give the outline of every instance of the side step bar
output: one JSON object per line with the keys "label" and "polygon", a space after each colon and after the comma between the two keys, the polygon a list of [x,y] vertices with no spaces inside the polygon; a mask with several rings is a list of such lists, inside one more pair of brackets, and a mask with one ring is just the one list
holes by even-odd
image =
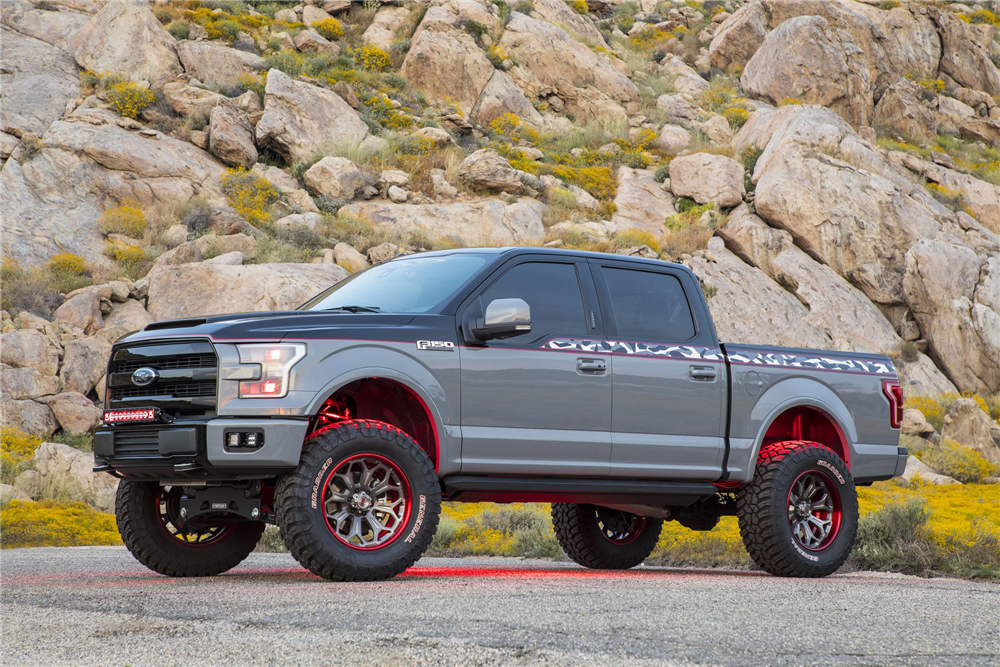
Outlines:
{"label": "side step bar", "polygon": [[455,475],[441,479],[448,500],[463,502],[561,502],[603,504],[614,503],[687,506],[702,498],[712,497],[719,491],[711,482],[673,482],[649,480],[588,479],[528,477],[509,477],[478,475]]}

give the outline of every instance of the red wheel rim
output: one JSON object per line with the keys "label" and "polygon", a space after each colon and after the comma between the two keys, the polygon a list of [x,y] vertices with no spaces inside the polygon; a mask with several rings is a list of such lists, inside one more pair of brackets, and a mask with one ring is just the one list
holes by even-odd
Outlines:
{"label": "red wheel rim", "polygon": [[404,473],[395,463],[380,455],[366,453],[348,457],[335,466],[324,481],[320,508],[328,528],[337,540],[349,547],[360,550],[375,550],[387,547],[402,535],[409,520],[412,506],[410,486]]}
{"label": "red wheel rim", "polygon": [[595,510],[598,528],[603,536],[610,542],[617,545],[626,545],[635,541],[643,532],[646,522],[645,517],[607,508],[598,508]]}
{"label": "red wheel rim", "polygon": [[809,470],[800,474],[792,484],[788,496],[787,508],[789,524],[794,542],[804,549],[815,552],[822,551],[830,546],[838,535],[842,518],[840,494],[836,484],[825,472],[818,470]]}
{"label": "red wheel rim", "polygon": [[178,521],[179,513],[180,487],[160,487],[159,491],[154,498],[154,506],[161,528],[173,539],[188,547],[197,548],[215,545],[228,537],[232,533],[233,524],[224,524],[213,526],[180,526]]}

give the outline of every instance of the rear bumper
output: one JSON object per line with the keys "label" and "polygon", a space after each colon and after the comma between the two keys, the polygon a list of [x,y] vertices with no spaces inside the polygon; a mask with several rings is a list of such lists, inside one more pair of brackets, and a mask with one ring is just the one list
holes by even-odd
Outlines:
{"label": "rear bumper", "polygon": [[856,485],[867,485],[873,482],[888,480],[902,475],[905,469],[909,451],[903,447],[896,447],[895,451],[889,450],[889,453],[876,456],[869,454],[864,457],[856,457],[852,467]]}
{"label": "rear bumper", "polygon": [[[96,467],[106,467],[131,479],[152,479],[159,480],[240,479],[269,477],[295,468],[298,463],[304,438],[308,428],[308,419],[214,418],[200,421],[178,421],[171,424],[151,424],[100,428],[94,435],[94,452]],[[226,436],[233,432],[256,432],[264,443],[257,449],[231,449],[226,446]]]}

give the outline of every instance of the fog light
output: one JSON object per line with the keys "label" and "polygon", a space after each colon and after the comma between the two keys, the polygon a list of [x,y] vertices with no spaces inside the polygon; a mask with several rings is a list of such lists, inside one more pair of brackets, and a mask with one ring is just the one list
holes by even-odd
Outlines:
{"label": "fog light", "polygon": [[259,430],[248,430],[244,431],[232,430],[227,430],[224,435],[225,451],[230,452],[242,452],[251,451],[259,449],[263,446],[264,442],[263,432]]}

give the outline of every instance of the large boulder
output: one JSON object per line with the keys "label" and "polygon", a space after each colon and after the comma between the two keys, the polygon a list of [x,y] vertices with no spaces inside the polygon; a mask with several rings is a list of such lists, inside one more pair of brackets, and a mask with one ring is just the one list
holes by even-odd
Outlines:
{"label": "large boulder", "polygon": [[937,125],[933,111],[923,101],[920,94],[925,90],[911,81],[902,78],[887,89],[880,99],[874,110],[873,123],[905,137],[927,139],[934,136]]}
{"label": "large boulder", "polygon": [[435,19],[437,8],[432,8],[427,13],[419,31],[415,35],[400,71],[410,85],[426,91],[432,98],[452,100],[459,105],[464,115],[469,115],[494,72],[494,67],[469,33],[445,20]]}
{"label": "large boulder", "polygon": [[503,33],[500,44],[518,63],[511,75],[530,99],[552,91],[565,103],[565,109],[579,121],[595,118],[588,110],[595,100],[603,98],[614,104],[623,104],[634,101],[639,93],[631,80],[616,67],[607,55],[595,53],[571,36],[566,30],[543,21],[515,12]]}
{"label": "large boulder", "polygon": [[523,122],[534,128],[542,128],[545,122],[542,117],[507,73],[500,70],[495,70],[479,97],[469,116],[477,123],[485,126],[501,115],[508,113],[514,114]]}
{"label": "large boulder", "polygon": [[546,235],[542,219],[543,205],[539,202],[525,198],[512,205],[493,199],[438,205],[420,205],[367,202],[350,204],[338,210],[338,218],[355,218],[364,216],[377,226],[403,235],[416,233],[433,241],[440,239],[450,240],[464,246],[487,245],[520,245],[540,242]]}
{"label": "large boulder", "polygon": [[269,146],[291,161],[304,161],[318,151],[346,145],[357,146],[368,134],[368,128],[355,111],[335,92],[307,83],[294,80],[280,70],[272,69],[268,73],[265,91],[264,112],[256,126],[256,137],[258,146]]}
{"label": "large boulder", "polygon": [[869,298],[884,305],[902,304],[903,253],[919,238],[935,236],[942,228],[942,218],[949,214],[924,189],[891,167],[872,145],[862,140],[846,122],[829,110],[808,106],[785,106],[767,115],[756,111],[734,140],[734,146],[741,151],[752,145],[764,149],[754,168],[756,212],[771,225],[789,231],[801,248],[862,289]]}
{"label": "large boulder", "polygon": [[74,99],[81,93],[75,62],[66,52],[42,41],[21,34],[4,26],[0,30],[3,42],[3,66],[0,70],[0,129],[4,134],[15,130],[20,135],[28,131],[41,136],[52,123],[62,116],[69,101]]}
{"label": "large boulder", "polygon": [[93,336],[68,341],[65,345],[65,354],[59,376],[66,392],[73,392],[87,395],[95,387],[97,383],[105,374],[111,351],[112,343],[99,336]]}
{"label": "large boulder", "polygon": [[568,3],[563,0],[535,0],[532,11],[533,15],[555,26],[562,27],[578,38],[582,38],[588,43],[606,49],[608,45],[600,32],[591,21],[571,8]]}
{"label": "large boulder", "polygon": [[[96,3],[76,4],[64,4],[58,7],[58,11],[52,6],[21,0],[13,0],[4,4],[0,12],[0,23],[13,29],[21,34],[50,44],[67,52],[70,42],[78,30],[91,19],[91,14],[99,9]],[[8,39],[8,35],[4,32],[4,40]],[[9,48],[9,42],[5,42],[5,46]],[[5,53],[5,60],[10,55]]]}
{"label": "large boulder", "polygon": [[912,435],[926,439],[930,439],[936,432],[934,428],[926,419],[925,415],[919,410],[912,408],[904,408],[903,418],[900,429],[902,435]]}
{"label": "large boulder", "polygon": [[733,64],[743,68],[763,42],[770,29],[768,12],[763,3],[751,2],[745,4],[732,14],[716,29],[709,47],[709,52],[712,64],[725,71]]}
{"label": "large boulder", "polygon": [[3,395],[15,400],[34,399],[48,395],[53,395],[61,391],[61,382],[58,377],[46,375],[33,368],[17,368],[3,363],[0,367],[0,389]]}
{"label": "large boulder", "polygon": [[385,6],[379,9],[371,23],[362,35],[362,40],[366,43],[377,47],[386,52],[390,51],[393,44],[396,40],[396,32],[407,21],[410,11],[404,7]]}
{"label": "large boulder", "polygon": [[1000,424],[993,420],[980,407],[976,401],[970,398],[961,398],[952,403],[945,416],[941,436],[955,441],[978,452],[991,463],[1000,464]]}
{"label": "large boulder", "polygon": [[225,96],[207,89],[195,86],[182,82],[167,82],[162,88],[162,97],[175,113],[197,119],[208,119],[215,108],[229,103],[229,99]]}
{"label": "large boulder", "polygon": [[334,199],[352,199],[358,190],[368,184],[369,179],[351,160],[341,157],[324,157],[306,171],[303,175],[303,180],[308,190],[313,194],[317,196],[325,195]]}
{"label": "large boulder", "polygon": [[180,74],[183,70],[175,48],[175,40],[156,18],[148,4],[123,0],[111,0],[85,25],[75,35],[70,45],[70,49],[79,66],[97,72],[111,71],[125,75],[131,78],[155,81],[167,76]]}
{"label": "large boulder", "polygon": [[910,455],[907,460],[904,472],[902,478],[905,482],[910,483],[917,477],[928,483],[936,485],[959,485],[962,483],[951,477],[936,472],[913,455]]}
{"label": "large boulder", "polygon": [[93,333],[103,325],[103,318],[101,310],[101,298],[99,290],[95,287],[84,289],[69,298],[53,312],[53,321],[61,321],[83,330],[88,334]]}
{"label": "large boulder", "polygon": [[1000,186],[988,182],[967,174],[921,159],[914,155],[899,153],[889,153],[890,160],[897,162],[931,182],[953,191],[962,193],[965,204],[971,212],[981,223],[995,230],[1000,230]]}
{"label": "large boulder", "polygon": [[265,264],[240,266],[194,263],[164,268],[151,274],[148,301],[148,313],[157,321],[180,318],[240,312],[287,310],[293,309],[320,291],[347,277],[347,272],[334,264]]}
{"label": "large boulder", "polygon": [[35,435],[48,436],[55,432],[58,426],[52,411],[48,406],[33,400],[16,400],[4,395],[0,399],[0,417],[4,426],[15,428],[29,435]]}
{"label": "large boulder", "polygon": [[28,328],[6,333],[0,337],[0,362],[19,368],[32,368],[47,376],[54,376],[58,372],[60,351],[46,335],[37,329]]}
{"label": "large boulder", "polygon": [[187,142],[178,140],[157,132],[149,136],[124,129],[117,124],[118,117],[107,110],[85,110],[53,123],[42,138],[44,147],[38,155],[23,164],[11,158],[0,168],[0,207],[4,212],[3,254],[28,264],[37,264],[60,252],[71,252],[97,264],[106,263],[104,239],[97,224],[103,211],[125,199],[133,199],[144,207],[173,206],[200,195],[212,203],[223,203],[220,176],[225,167],[206,152]]}
{"label": "large boulder", "polygon": [[81,435],[91,432],[100,422],[103,412],[91,401],[85,396],[79,393],[68,392],[56,395],[46,399],[45,403],[49,406],[62,429],[72,435]]}
{"label": "large boulder", "polygon": [[105,317],[101,335],[106,339],[113,340],[142,329],[154,321],[140,302],[131,299],[122,303],[114,305],[109,315]]}
{"label": "large boulder", "polygon": [[177,43],[177,52],[186,72],[187,76],[196,78],[204,84],[218,87],[224,90],[233,87],[241,75],[255,72],[263,68],[265,62],[261,56],[214,42],[185,40]]}
{"label": "large boulder", "polygon": [[786,21],[768,35],[761,46],[746,65],[741,78],[743,90],[776,104],[786,98],[796,98],[808,104],[816,104],[831,108],[849,122],[859,125],[869,125],[873,110],[872,83],[868,58],[849,32],[831,26],[827,19],[817,16],[802,16]]}
{"label": "large boulder", "polygon": [[520,172],[511,166],[507,160],[492,149],[480,149],[466,157],[458,167],[458,176],[473,189],[484,191],[499,191],[511,193],[519,192],[522,188]]}
{"label": "large boulder", "polygon": [[636,229],[648,231],[658,236],[663,234],[665,218],[676,213],[673,196],[668,192],[663,190],[660,183],[655,180],[655,169],[636,169],[621,165],[618,171],[618,186],[614,203],[616,209],[611,220],[616,230],[620,232],[630,229]]}
{"label": "large boulder", "polygon": [[994,29],[988,25],[973,25],[955,18],[953,14],[940,11],[932,11],[931,17],[937,25],[942,47],[940,67],[941,73],[949,76],[963,86],[995,95],[1000,94],[1000,74],[990,57],[990,47]]}
{"label": "large boulder", "polygon": [[707,153],[695,153],[674,158],[669,165],[670,186],[673,193],[677,196],[689,197],[700,204],[715,203],[722,207],[732,207],[741,202],[745,193],[744,180],[744,170],[741,164],[726,156]]}
{"label": "large boulder", "polygon": [[104,511],[113,511],[115,493],[118,483],[118,479],[106,474],[93,472],[93,456],[88,452],[84,452],[64,444],[44,442],[36,450],[32,459],[32,467],[52,486],[72,495],[74,499],[88,503]]}
{"label": "large boulder", "polygon": [[254,129],[245,113],[229,105],[219,105],[214,108],[211,114],[210,125],[210,147],[212,154],[226,164],[236,167],[250,168],[257,162],[258,152],[254,142]]}
{"label": "large boulder", "polygon": [[906,252],[903,291],[906,301],[922,331],[929,342],[932,355],[960,389],[994,394],[1000,387],[1000,247],[995,247],[991,256],[984,256],[967,246],[941,240],[921,239]]}

